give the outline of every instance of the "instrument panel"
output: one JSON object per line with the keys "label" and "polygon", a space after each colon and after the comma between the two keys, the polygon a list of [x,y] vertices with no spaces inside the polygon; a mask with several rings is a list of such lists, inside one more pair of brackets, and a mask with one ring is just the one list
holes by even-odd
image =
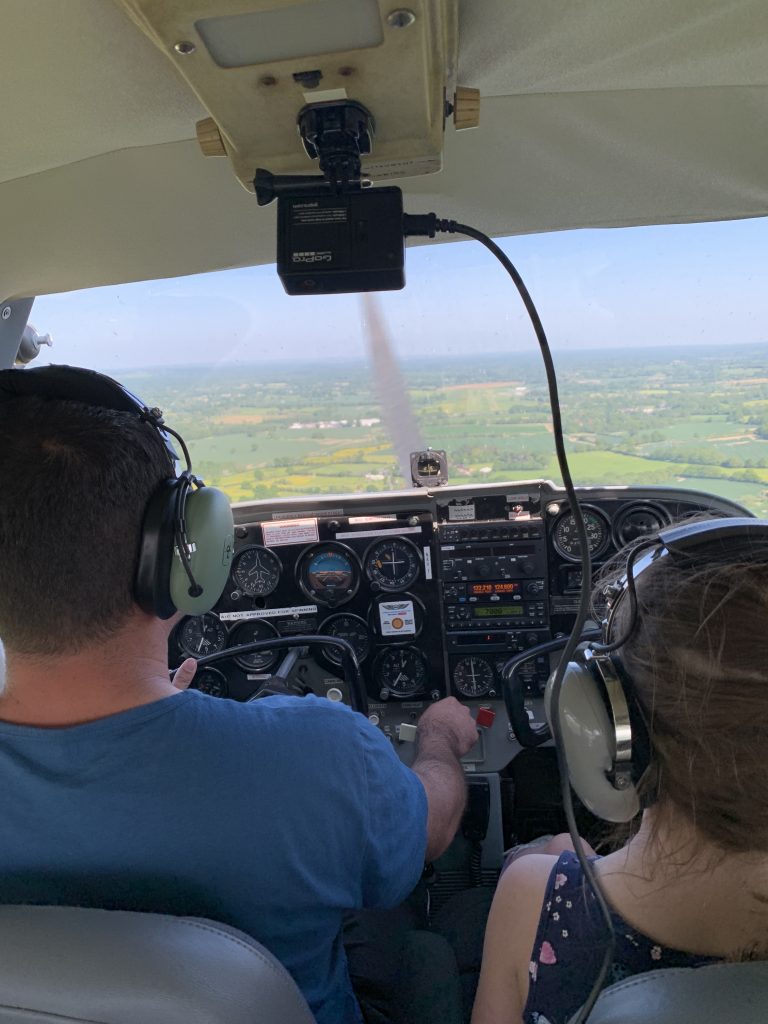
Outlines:
{"label": "instrument panel", "polygon": [[[397,743],[400,724],[415,721],[427,703],[449,695],[493,714],[464,763],[468,771],[498,771],[519,750],[509,728],[501,696],[501,670],[507,659],[571,630],[581,583],[580,549],[566,495],[547,481],[520,484],[450,487],[337,498],[293,499],[236,507],[236,550],[227,587],[212,613],[182,620],[171,635],[169,657],[172,668],[188,656],[199,658],[253,641],[312,634],[345,639],[354,649],[366,684],[370,719]],[[683,490],[621,487],[579,489],[595,571],[627,543],[683,517],[699,514],[744,515],[743,508],[722,498]],[[200,670],[193,685],[214,697],[250,700],[281,668],[285,651],[241,653]],[[338,649],[329,644],[302,651],[292,660],[290,680],[299,690],[348,701]],[[530,719],[541,719],[541,694],[550,670],[550,657],[532,657],[522,671]]]}

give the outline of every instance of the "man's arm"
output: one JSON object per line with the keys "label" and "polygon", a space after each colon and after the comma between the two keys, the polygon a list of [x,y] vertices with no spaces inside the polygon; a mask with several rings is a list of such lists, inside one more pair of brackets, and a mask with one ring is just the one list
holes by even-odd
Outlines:
{"label": "man's arm", "polygon": [[459,826],[466,801],[466,784],[460,758],[470,750],[477,738],[477,730],[468,708],[450,696],[429,707],[419,720],[417,732],[417,755],[411,767],[424,786],[428,803],[428,813],[426,858],[429,862],[440,856],[450,844]]}

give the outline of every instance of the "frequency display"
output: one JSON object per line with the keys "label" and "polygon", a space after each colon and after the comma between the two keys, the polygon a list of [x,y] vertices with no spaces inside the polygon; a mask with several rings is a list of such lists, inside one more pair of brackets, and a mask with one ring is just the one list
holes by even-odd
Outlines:
{"label": "frequency display", "polygon": [[504,582],[482,583],[470,583],[468,587],[469,596],[486,596],[493,595],[512,594],[520,592],[523,584],[519,581],[506,581]]}
{"label": "frequency display", "polygon": [[473,616],[477,618],[503,618],[515,616],[521,616],[525,614],[526,610],[524,605],[521,604],[517,605],[503,605],[481,606],[472,608]]}

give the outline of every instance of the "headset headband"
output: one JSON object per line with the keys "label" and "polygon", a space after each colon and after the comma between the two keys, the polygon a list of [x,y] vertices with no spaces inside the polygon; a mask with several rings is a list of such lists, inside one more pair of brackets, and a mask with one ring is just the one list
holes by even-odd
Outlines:
{"label": "headset headband", "polygon": [[[182,437],[164,424],[161,410],[150,407],[112,378],[90,370],[61,364],[29,369],[0,370],[0,401],[34,396],[134,414],[161,438],[169,461],[167,478],[159,483],[144,512],[134,586],[134,598],[143,610],[166,620],[178,610],[195,616],[209,611],[219,598],[226,583],[234,547],[234,525],[229,499],[221,490],[207,487],[193,475],[188,451]],[[170,437],[176,438],[184,454],[186,468],[177,474],[178,456]]]}
{"label": "headset headband", "polygon": [[158,432],[174,467],[179,458],[169,434],[164,426],[162,412],[156,408],[151,408],[112,378],[92,370],[64,365],[51,365],[22,369],[15,368],[0,370],[0,401],[14,398],[36,396],[53,400],[72,401],[91,406],[136,414]]}
{"label": "headset headband", "polygon": [[[636,617],[636,602],[632,612],[626,635],[619,640],[612,640],[613,626],[617,611],[628,593],[635,603],[633,593],[636,581],[648,567],[660,558],[669,556],[681,562],[703,561],[722,562],[738,557],[742,559],[768,559],[768,521],[749,517],[731,517],[696,521],[670,527],[660,531],[655,540],[647,541],[630,553],[626,573],[617,583],[614,593],[609,597],[607,614],[604,624],[603,644],[594,644],[594,650],[599,653],[615,650],[626,642],[633,631]],[[635,553],[641,556],[635,562]]]}

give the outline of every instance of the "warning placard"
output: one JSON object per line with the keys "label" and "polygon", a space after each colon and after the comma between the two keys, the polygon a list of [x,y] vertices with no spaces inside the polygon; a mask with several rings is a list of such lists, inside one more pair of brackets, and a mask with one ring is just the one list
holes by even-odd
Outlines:
{"label": "warning placard", "polygon": [[263,542],[265,546],[270,547],[285,545],[315,543],[319,540],[317,518],[306,518],[262,523]]}

